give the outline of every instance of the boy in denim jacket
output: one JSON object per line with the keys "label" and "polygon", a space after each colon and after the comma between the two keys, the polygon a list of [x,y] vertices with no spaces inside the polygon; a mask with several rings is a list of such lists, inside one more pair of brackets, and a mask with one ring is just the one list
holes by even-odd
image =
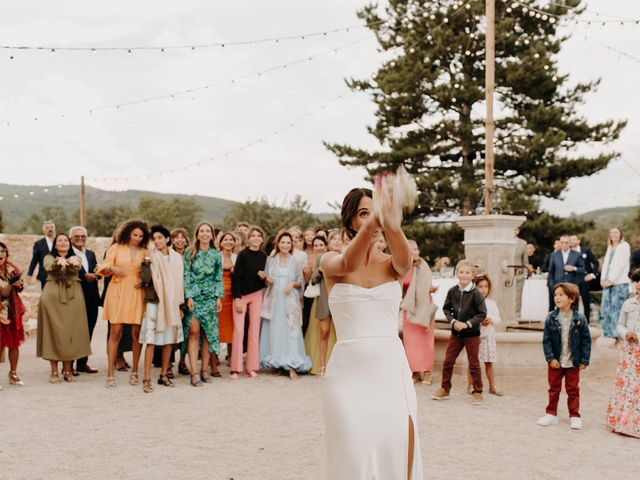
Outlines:
{"label": "boy in denim jacket", "polygon": [[543,346],[545,357],[548,363],[549,400],[545,415],[538,420],[538,425],[547,426],[558,424],[557,407],[561,390],[563,376],[565,379],[565,389],[567,394],[571,429],[582,429],[582,420],[579,413],[579,385],[580,371],[586,368],[589,364],[591,349],[591,339],[588,324],[583,314],[578,311],[579,291],[576,285],[564,282],[555,285],[553,291],[556,308],[549,313],[545,323],[543,339]]}

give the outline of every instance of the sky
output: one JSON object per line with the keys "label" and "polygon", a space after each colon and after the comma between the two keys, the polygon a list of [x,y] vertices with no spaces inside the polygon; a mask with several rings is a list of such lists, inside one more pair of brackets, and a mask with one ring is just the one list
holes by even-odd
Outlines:
{"label": "sky", "polygon": [[[331,212],[330,202],[340,201],[348,189],[366,184],[363,170],[343,168],[321,142],[345,143],[369,149],[380,147],[366,129],[375,122],[375,106],[366,94],[348,91],[344,78],[367,78],[384,60],[371,33],[363,27],[355,12],[367,2],[348,0],[285,0],[273,1],[243,0],[208,2],[188,0],[85,2],[0,0],[0,44],[57,47],[124,47],[228,43],[223,47],[157,51],[32,51],[0,49],[0,161],[4,167],[0,183],[42,185],[77,183],[83,174],[89,185],[110,190],[135,189],[214,196],[239,201],[264,197],[281,204],[299,193],[310,202],[312,212]],[[599,208],[638,204],[640,189],[640,96],[637,91],[640,64],[598,43],[640,57],[640,26],[582,25],[563,27],[563,33],[574,33],[559,56],[560,72],[570,74],[573,82],[602,78],[598,92],[590,95],[581,112],[592,121],[628,118],[628,126],[613,148],[622,155],[605,170],[588,178],[573,179],[562,201],[543,201],[543,207],[557,214],[579,213]],[[583,19],[612,19],[592,12],[640,19],[640,2],[629,0],[591,0]],[[346,27],[350,30],[298,39],[231,45],[235,42],[330,31]],[[115,108],[98,108],[205,86],[211,87],[154,101]],[[181,171],[154,175],[174,168]],[[295,62],[286,68],[272,68]]]}

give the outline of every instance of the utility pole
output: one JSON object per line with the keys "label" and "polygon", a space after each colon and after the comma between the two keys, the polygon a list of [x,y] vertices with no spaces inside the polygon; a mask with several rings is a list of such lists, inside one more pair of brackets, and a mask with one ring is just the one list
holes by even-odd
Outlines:
{"label": "utility pole", "polygon": [[86,225],[86,208],[85,189],[84,176],[81,176],[80,185],[80,225],[84,228]]}
{"label": "utility pole", "polygon": [[495,83],[495,0],[486,0],[486,20],[487,24],[485,42],[485,50],[486,54],[485,63],[486,118],[485,121],[485,189],[484,194],[485,214],[491,214],[493,210],[493,192],[494,156],[494,135],[493,98]]}

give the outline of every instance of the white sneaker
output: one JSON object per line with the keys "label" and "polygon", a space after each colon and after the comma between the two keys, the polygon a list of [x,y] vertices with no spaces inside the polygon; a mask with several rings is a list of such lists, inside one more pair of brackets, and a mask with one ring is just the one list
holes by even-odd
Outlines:
{"label": "white sneaker", "polygon": [[579,430],[582,429],[583,423],[581,418],[579,417],[571,417],[570,420],[570,425],[571,429]]}
{"label": "white sneaker", "polygon": [[557,416],[549,414],[545,414],[544,416],[540,417],[538,421],[537,422],[538,425],[545,426],[549,426],[553,425],[558,424],[558,420]]}

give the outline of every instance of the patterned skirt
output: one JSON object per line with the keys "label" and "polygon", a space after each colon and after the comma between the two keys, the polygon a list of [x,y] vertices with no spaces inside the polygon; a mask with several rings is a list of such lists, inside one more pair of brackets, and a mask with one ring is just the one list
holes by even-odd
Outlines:
{"label": "patterned skirt", "polygon": [[603,336],[610,338],[617,338],[618,334],[616,329],[623,303],[629,296],[629,288],[628,284],[619,284],[603,290],[602,296],[600,322],[603,329]]}
{"label": "patterned skirt", "polygon": [[614,432],[640,438],[640,346],[625,341],[621,349],[621,357],[617,369],[614,382],[613,391],[607,410],[606,425]]}

